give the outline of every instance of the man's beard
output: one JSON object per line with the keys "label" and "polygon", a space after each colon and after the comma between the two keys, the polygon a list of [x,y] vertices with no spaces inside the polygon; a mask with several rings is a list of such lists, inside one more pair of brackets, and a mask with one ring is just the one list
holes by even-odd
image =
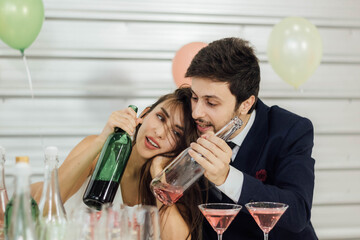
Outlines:
{"label": "man's beard", "polygon": [[211,127],[214,132],[215,133],[221,129],[227,124],[236,116],[240,118],[240,112],[236,111],[234,111],[231,118],[226,122],[218,129],[214,126],[215,125],[211,123],[211,122],[203,120],[204,119],[194,119],[194,120],[196,123],[198,125],[206,127],[206,128]]}
{"label": "man's beard", "polygon": [[[201,126],[199,127],[203,127],[205,128],[212,127],[210,128],[215,129],[214,125],[210,122],[206,121],[205,121],[202,119],[195,119],[196,124],[199,125]],[[204,133],[202,132],[201,132],[198,130],[200,133]]]}

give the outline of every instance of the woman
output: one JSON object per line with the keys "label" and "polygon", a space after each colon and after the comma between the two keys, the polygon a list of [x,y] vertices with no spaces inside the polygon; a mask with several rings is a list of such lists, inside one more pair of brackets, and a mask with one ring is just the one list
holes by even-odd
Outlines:
{"label": "woman", "polygon": [[[115,127],[119,127],[131,135],[135,132],[132,151],[120,183],[119,189],[113,203],[118,205],[122,200],[126,205],[133,206],[139,204],[156,205],[160,212],[161,236],[162,240],[173,239],[200,239],[201,233],[201,224],[202,216],[196,206],[201,203],[199,185],[195,185],[184,194],[177,203],[169,207],[164,205],[155,198],[151,192],[149,186],[151,179],[156,175],[177,155],[197,139],[196,127],[191,117],[191,93],[189,88],[183,88],[162,97],[150,107],[144,110],[140,118],[136,118],[136,113],[130,108],[112,113],[101,134],[89,136],[82,140],[71,152],[59,169],[59,180],[62,200],[66,203],[69,199],[79,206],[88,180],[94,169],[101,150],[104,143]],[[37,201],[41,198],[42,183],[34,183],[32,187],[32,195]]]}

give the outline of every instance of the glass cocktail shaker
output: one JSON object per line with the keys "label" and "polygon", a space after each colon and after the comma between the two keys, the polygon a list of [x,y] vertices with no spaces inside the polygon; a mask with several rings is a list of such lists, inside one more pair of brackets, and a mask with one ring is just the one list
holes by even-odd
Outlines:
{"label": "glass cocktail shaker", "polygon": [[[189,155],[188,150],[191,148],[189,147],[181,153],[160,173],[151,181],[150,187],[153,193],[163,204],[167,205],[171,205],[175,203],[183,194],[186,189],[187,189],[202,176],[204,172],[204,168],[200,165]],[[234,117],[231,121],[215,134],[217,136],[221,138],[226,141],[232,136],[234,132],[238,130],[242,125],[242,121],[238,117]]]}

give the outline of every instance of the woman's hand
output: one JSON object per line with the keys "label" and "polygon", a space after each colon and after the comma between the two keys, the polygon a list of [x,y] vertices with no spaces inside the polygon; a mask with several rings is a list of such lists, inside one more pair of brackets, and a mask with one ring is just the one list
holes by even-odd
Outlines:
{"label": "woman's hand", "polygon": [[112,133],[114,132],[114,128],[116,127],[120,128],[125,131],[130,135],[133,135],[135,131],[136,126],[140,123],[142,122],[142,118],[137,118],[136,113],[131,107],[122,110],[116,111],[113,112],[110,116],[102,132],[99,136],[105,139]]}
{"label": "woman's hand", "polygon": [[156,175],[157,175],[164,169],[171,159],[172,158],[161,156],[156,156],[152,161],[151,167],[150,168],[150,172],[153,179]]}

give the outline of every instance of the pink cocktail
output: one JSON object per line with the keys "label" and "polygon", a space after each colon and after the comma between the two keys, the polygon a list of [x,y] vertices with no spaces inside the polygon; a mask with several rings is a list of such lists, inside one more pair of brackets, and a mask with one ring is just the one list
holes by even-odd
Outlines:
{"label": "pink cocktail", "polygon": [[167,205],[171,205],[175,203],[183,194],[184,191],[182,187],[178,186],[176,186],[164,183],[158,183],[157,185],[153,186],[152,187],[153,192],[158,199],[159,200],[164,204]]}
{"label": "pink cocktail", "polygon": [[209,203],[207,204],[203,204],[199,205],[199,208],[205,217],[216,232],[218,236],[218,240],[222,240],[222,235],[228,227],[240,210],[241,210],[242,206],[240,205],[235,204],[217,203]]}
{"label": "pink cocktail", "polygon": [[249,212],[252,216],[258,225],[264,233],[264,240],[268,240],[268,234],[271,230],[276,224],[288,207],[288,205],[282,203],[266,202],[251,202],[253,203],[248,203],[245,205]]}

